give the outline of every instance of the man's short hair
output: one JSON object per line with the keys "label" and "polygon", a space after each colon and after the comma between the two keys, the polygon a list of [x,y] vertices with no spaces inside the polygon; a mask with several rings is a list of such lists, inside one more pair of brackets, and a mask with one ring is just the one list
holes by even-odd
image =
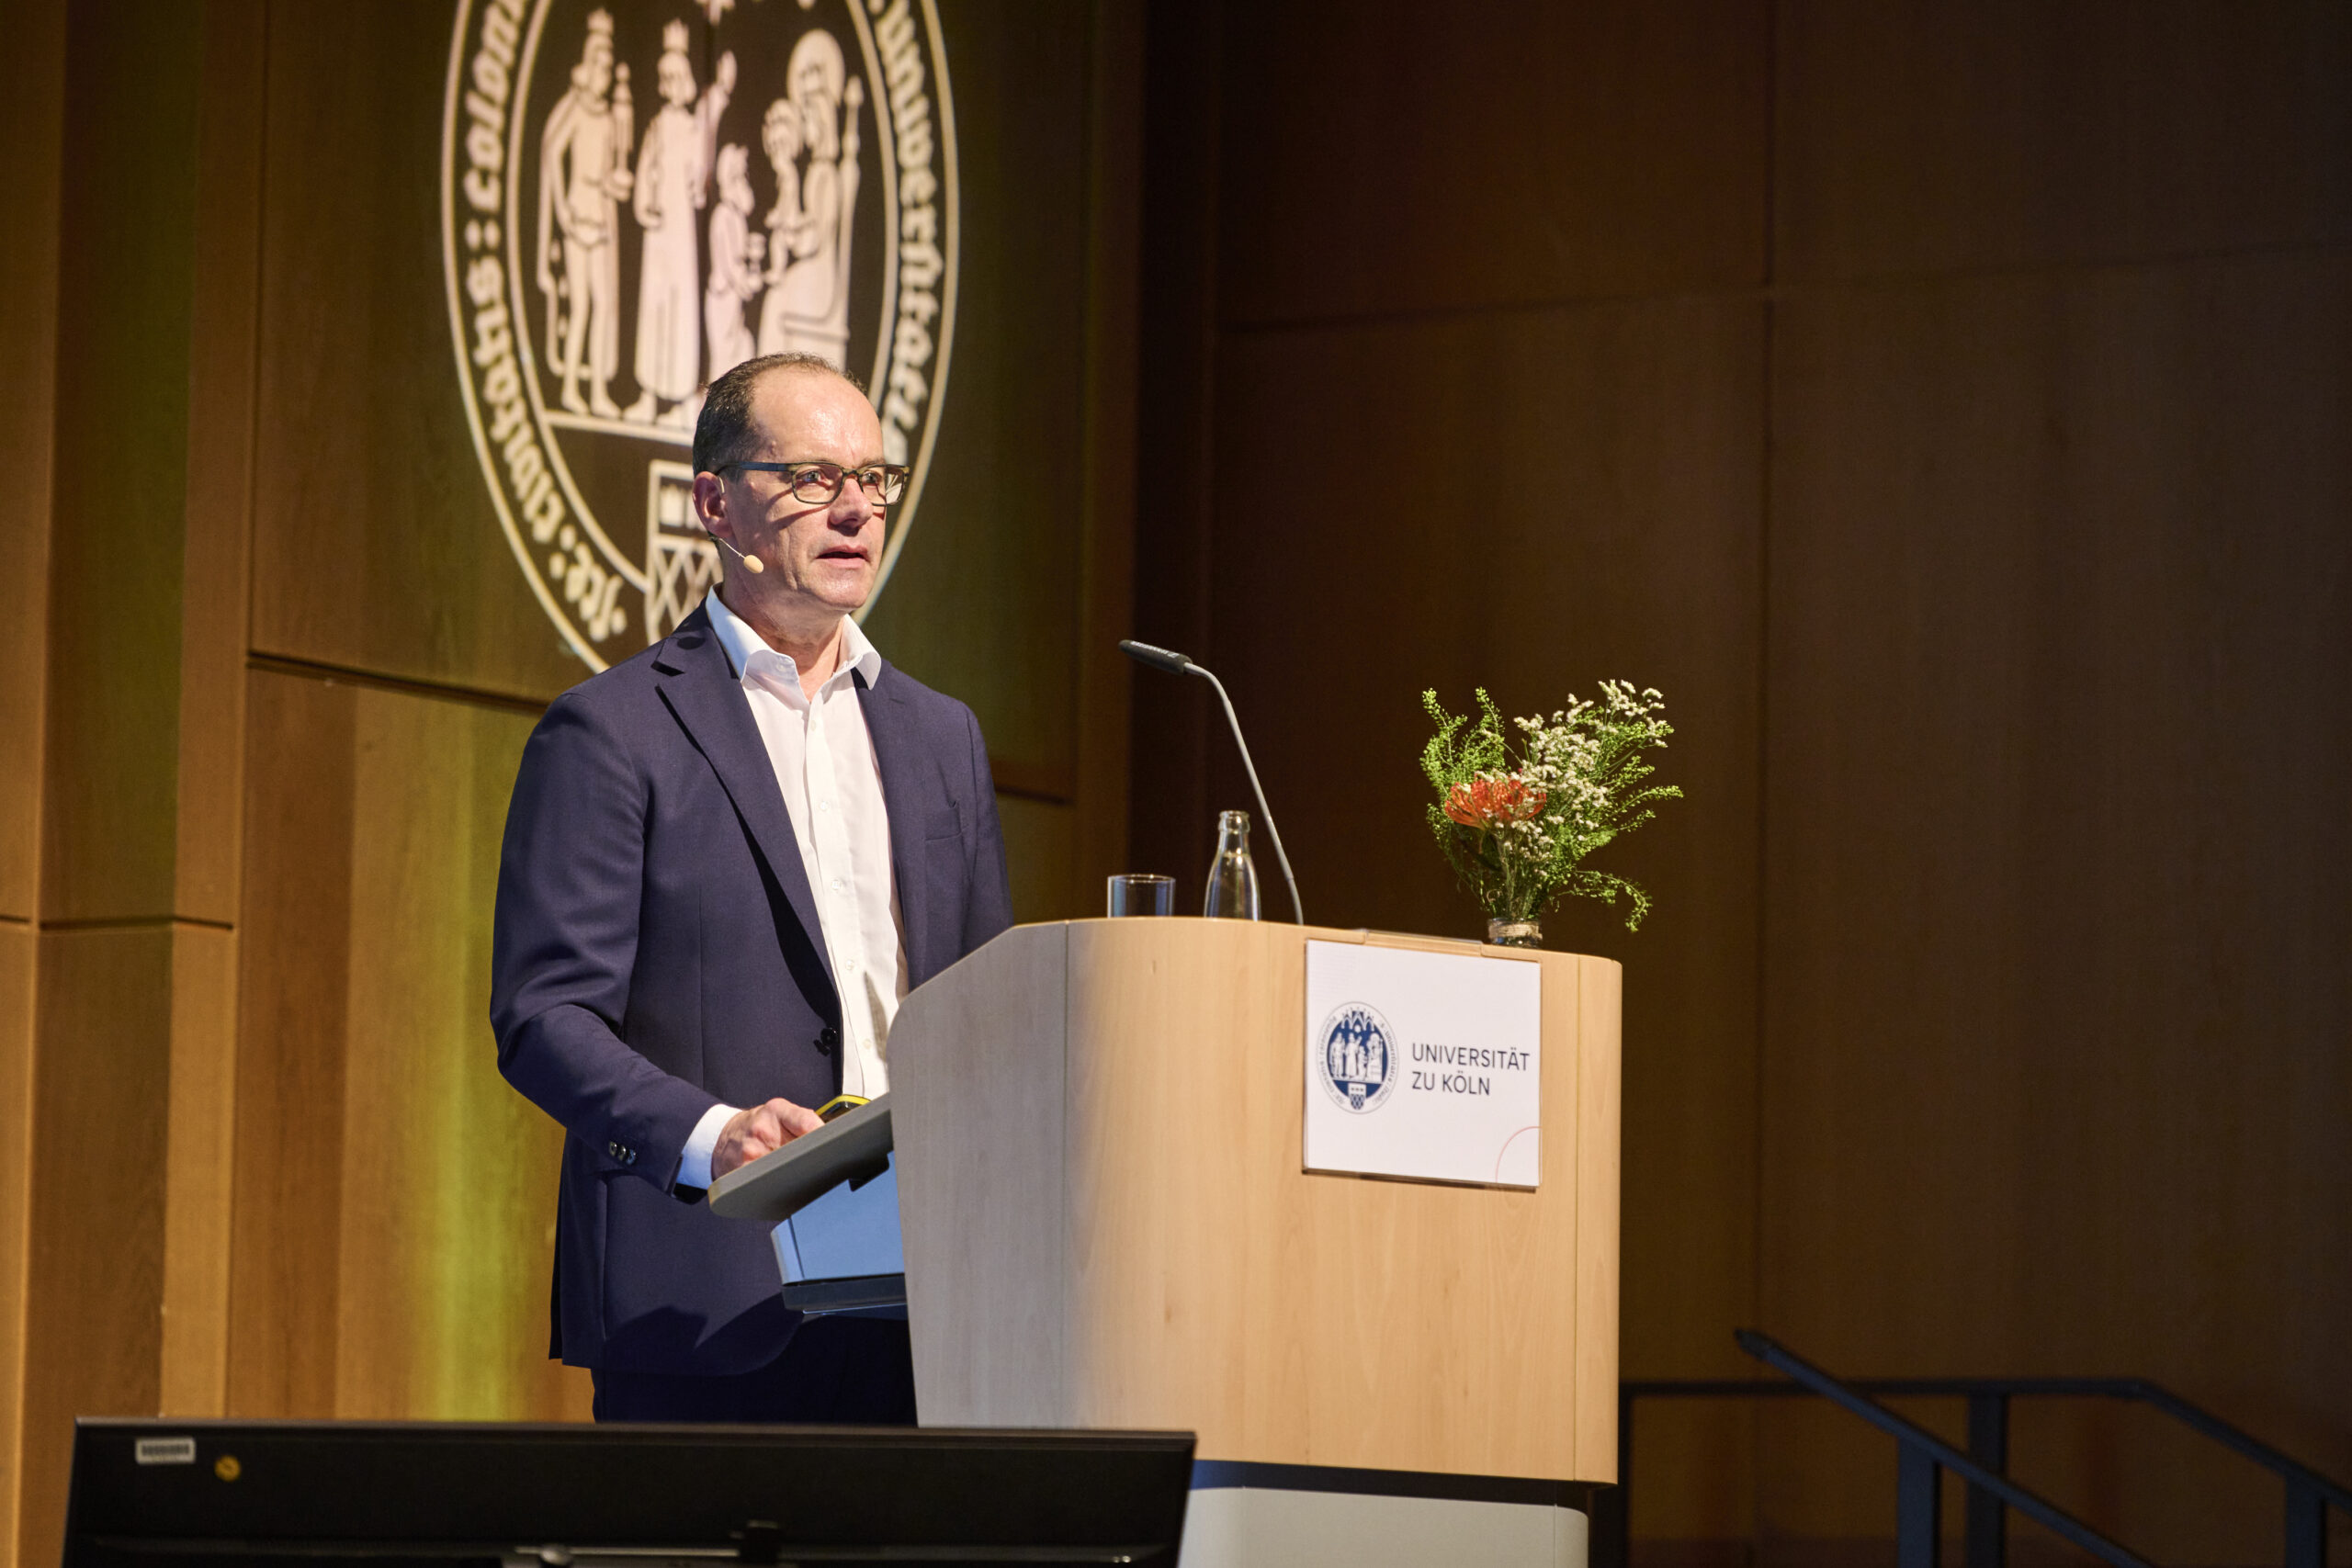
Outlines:
{"label": "man's short hair", "polygon": [[692,454],[695,471],[716,473],[721,467],[752,457],[758,438],[752,414],[756,386],[771,373],[787,371],[821,373],[836,377],[865,395],[865,388],[844,369],[820,355],[805,352],[787,352],[755,357],[739,364],[709,385],[696,423]]}

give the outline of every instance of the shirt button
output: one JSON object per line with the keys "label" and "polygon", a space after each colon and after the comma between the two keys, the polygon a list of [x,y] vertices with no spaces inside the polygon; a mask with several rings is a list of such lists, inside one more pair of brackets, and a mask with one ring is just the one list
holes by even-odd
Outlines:
{"label": "shirt button", "polygon": [[846,885],[844,879],[837,877],[831,880],[831,886],[836,893],[844,891]]}

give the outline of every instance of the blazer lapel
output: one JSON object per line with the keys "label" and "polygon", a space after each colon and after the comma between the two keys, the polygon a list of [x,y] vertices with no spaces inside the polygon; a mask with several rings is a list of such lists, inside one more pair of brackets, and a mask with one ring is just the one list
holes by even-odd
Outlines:
{"label": "blazer lapel", "polygon": [[707,610],[697,607],[665,641],[656,660],[661,694],[693,742],[709,762],[764,860],[831,984],[831,964],[807,874],[772,762],[726,652],[710,624]]}
{"label": "blazer lapel", "polygon": [[910,984],[920,984],[932,975],[924,915],[927,890],[923,852],[927,817],[924,807],[934,772],[899,692],[895,671],[884,660],[873,685],[858,678],[860,702],[883,784],[891,843],[891,857]]}

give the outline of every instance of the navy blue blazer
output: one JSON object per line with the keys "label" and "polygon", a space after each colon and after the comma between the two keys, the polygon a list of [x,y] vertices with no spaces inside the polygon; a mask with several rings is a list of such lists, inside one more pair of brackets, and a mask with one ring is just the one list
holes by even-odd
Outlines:
{"label": "navy blue blazer", "polygon": [[[698,608],[667,639],[562,694],[541,718],[523,755],[505,829],[496,906],[491,1013],[503,1076],[568,1130],[560,1172],[550,1352],[575,1365],[638,1371],[729,1373],[762,1367],[780,1353],[798,1317],[785,1309],[766,1225],[720,1219],[674,1181],[686,1139],[712,1104],[748,1107],[778,1096],[812,1108],[840,1091],[842,1010],[790,819],[752,714],[706,611]],[[887,664],[858,693],[882,779],[910,984],[918,986],[1007,928],[1012,917],[1004,853],[984,740],[971,711]]]}

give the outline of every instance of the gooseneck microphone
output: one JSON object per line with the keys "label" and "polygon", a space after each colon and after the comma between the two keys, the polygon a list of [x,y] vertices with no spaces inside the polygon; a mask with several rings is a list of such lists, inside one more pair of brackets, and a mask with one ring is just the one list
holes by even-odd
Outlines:
{"label": "gooseneck microphone", "polygon": [[752,557],[741,551],[729,541],[712,534],[707,536],[716,543],[733,553],[751,573],[757,574],[764,570],[763,563],[759,558]]}
{"label": "gooseneck microphone", "polygon": [[1132,659],[1167,672],[1195,675],[1205,680],[1215,690],[1223,707],[1291,897],[1297,924],[1305,925],[1303,909],[1294,875],[1246,745],[1236,713],[1223,685],[1212,672],[1182,654],[1125,638],[1117,646]]}

